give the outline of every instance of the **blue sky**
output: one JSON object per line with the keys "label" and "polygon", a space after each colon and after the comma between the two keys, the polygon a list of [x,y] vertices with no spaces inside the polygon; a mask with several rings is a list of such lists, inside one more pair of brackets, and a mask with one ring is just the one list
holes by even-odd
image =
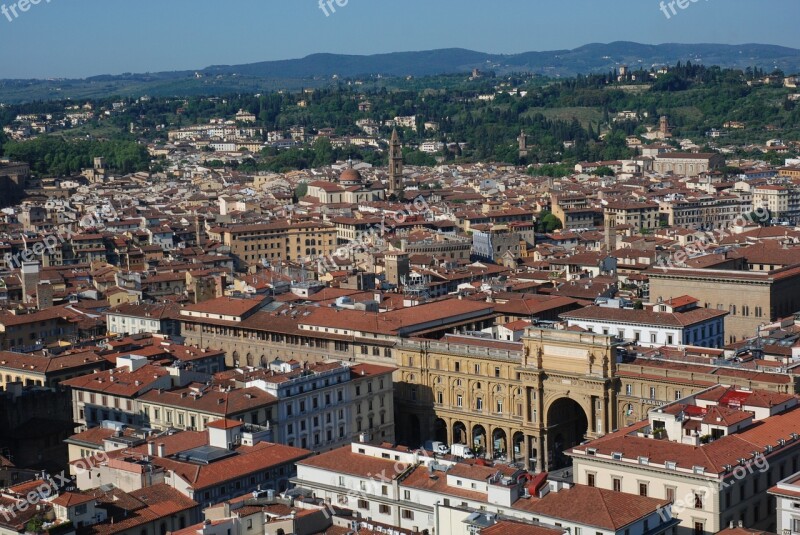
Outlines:
{"label": "blue sky", "polygon": [[0,16],[0,78],[84,77],[93,75],[202,68],[214,64],[234,64],[300,57],[317,52],[362,54],[453,47],[500,53],[573,48],[591,42],[626,40],[648,43],[768,43],[800,48],[800,33],[795,29],[800,13],[799,0],[700,0],[668,19],[659,9],[659,0],[351,0],[326,17],[316,0],[44,0],[14,17],[10,8],[21,0],[0,0],[9,14]]}

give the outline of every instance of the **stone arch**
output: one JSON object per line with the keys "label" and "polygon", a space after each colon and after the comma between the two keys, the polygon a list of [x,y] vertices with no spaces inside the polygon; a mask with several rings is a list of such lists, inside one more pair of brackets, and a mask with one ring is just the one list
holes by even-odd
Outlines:
{"label": "stone arch", "polygon": [[494,454],[495,458],[500,458],[507,459],[509,447],[508,441],[509,439],[505,430],[501,428],[495,428],[492,433],[492,451]]}
{"label": "stone arch", "polygon": [[547,447],[548,455],[552,455],[552,461],[549,465],[550,469],[564,467],[569,464],[569,458],[563,455],[563,451],[581,443],[585,438],[589,429],[589,417],[590,411],[580,402],[569,397],[562,396],[551,399],[547,404],[545,411],[545,425],[548,430],[547,435]]}
{"label": "stone arch", "polygon": [[514,462],[525,462],[525,458],[530,453],[525,451],[525,433],[518,431],[512,434],[512,445],[513,447],[510,451],[509,461]]}
{"label": "stone arch", "polygon": [[437,418],[434,423],[434,434],[435,440],[440,442],[447,443],[447,425],[446,421],[441,418]]}
{"label": "stone arch", "polygon": [[467,427],[464,423],[460,421],[453,422],[453,443],[458,444],[465,444],[471,447],[473,446],[468,439],[467,431]]}
{"label": "stone arch", "polygon": [[473,426],[471,431],[472,441],[472,446],[477,447],[481,450],[485,452],[487,445],[487,437],[486,430],[481,424],[477,424]]}

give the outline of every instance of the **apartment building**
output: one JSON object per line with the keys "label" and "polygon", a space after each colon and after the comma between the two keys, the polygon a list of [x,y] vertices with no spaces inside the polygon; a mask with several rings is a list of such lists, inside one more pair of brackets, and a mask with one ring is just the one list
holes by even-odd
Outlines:
{"label": "apartment building", "polygon": [[651,300],[667,300],[690,294],[706,308],[729,312],[725,319],[726,344],[754,336],[761,325],[790,315],[800,309],[800,266],[790,266],[764,271],[749,271],[742,269],[698,269],[660,266],[649,268],[646,272],[649,278]]}
{"label": "apartment building", "polygon": [[417,306],[377,312],[331,307],[321,307],[297,305],[292,308],[281,308],[272,312],[264,308],[266,302],[249,299],[220,298],[189,306],[181,310],[181,332],[186,338],[186,343],[204,347],[210,344],[226,352],[228,366],[266,366],[275,359],[317,362],[332,359],[390,365],[395,363],[393,349],[398,337],[436,337],[458,329],[479,330],[492,325],[496,315],[492,304],[454,299],[428,302]]}
{"label": "apartment building", "polygon": [[779,220],[796,221],[800,216],[800,188],[789,185],[760,185],[753,188],[753,208],[765,208],[769,210],[771,217]]}
{"label": "apartment building", "polygon": [[271,422],[275,441],[316,451],[333,449],[367,435],[381,441],[394,441],[393,367],[370,364],[350,364],[336,361],[313,364],[276,360],[263,369],[221,374],[240,386],[259,389],[274,399],[274,418]]}
{"label": "apartment building", "polygon": [[164,367],[150,364],[145,357],[133,355],[117,358],[116,367],[110,370],[80,376],[61,382],[72,389],[73,421],[84,428],[96,426],[107,419],[129,424],[140,425],[145,424],[144,417],[138,410],[137,400],[148,391],[155,389],[169,389],[175,386],[184,386],[195,381],[205,382],[210,376],[190,371],[181,366]]}
{"label": "apartment building", "polygon": [[231,254],[235,260],[237,268],[243,269],[249,266],[260,265],[262,260],[277,261],[290,261],[312,257],[331,255],[337,248],[337,229],[322,222],[298,222],[284,221],[264,224],[244,225],[214,229],[210,232],[220,235],[222,243],[231,248]]}
{"label": "apartment building", "polygon": [[775,533],[786,535],[800,532],[800,473],[793,473],[793,474],[781,480],[774,486],[768,490],[769,494],[776,500],[776,524],[774,529]]}
{"label": "apartment building", "polygon": [[144,443],[107,452],[103,462],[83,463],[87,468],[76,473],[76,485],[83,490],[99,488],[109,484],[128,492],[149,488],[159,484],[166,484],[204,507],[261,489],[273,489],[280,493],[288,488],[288,480],[296,474],[295,463],[312,455],[311,451],[265,441],[266,430],[258,426],[230,420],[219,420],[209,424],[207,431],[185,431],[150,438]]}
{"label": "apartment building", "polygon": [[17,313],[6,311],[0,312],[0,349],[24,352],[39,350],[48,345],[64,341],[74,340],[78,332],[76,316],[62,307],[51,307],[29,313]]}
{"label": "apartment building", "polygon": [[613,336],[642,345],[670,346],[677,345],[691,345],[703,347],[722,348],[725,342],[724,331],[724,318],[728,315],[728,311],[703,308],[699,306],[699,300],[686,295],[646,305],[641,309],[625,308],[615,299],[603,304],[589,306],[560,315],[570,327],[578,327],[587,331]]}
{"label": "apartment building", "polygon": [[[660,507],[669,512],[669,501],[643,497],[630,497],[617,492],[579,485],[573,487],[541,478],[531,478],[522,470],[504,465],[482,466],[424,457],[417,451],[383,445],[354,443],[347,446],[299,462],[293,483],[332,504],[350,509],[366,520],[415,532],[448,535],[473,533],[506,519],[577,533],[583,532],[607,535],[657,533],[669,532],[677,522],[659,514]],[[589,511],[598,507],[604,511],[603,516]]]}
{"label": "apartment building", "polygon": [[673,201],[661,201],[660,206],[660,212],[669,227],[676,227],[688,229],[715,228],[729,226],[737,217],[749,214],[754,209],[752,199],[737,196],[713,195],[705,195],[697,198],[685,198]]}
{"label": "apartment building", "polygon": [[660,226],[659,209],[659,205],[655,203],[641,202],[613,201],[604,205],[604,219],[611,222],[615,228],[617,226],[627,225],[640,230],[654,230]]}
{"label": "apartment building", "polygon": [[166,390],[162,389],[151,389],[135,400],[133,412],[147,427],[160,430],[175,429],[205,431],[211,422],[227,419],[268,427],[275,421],[275,407],[278,401],[275,397],[255,387],[232,389],[224,386],[208,385],[204,383],[192,383],[183,387]]}
{"label": "apartment building", "polygon": [[106,359],[91,351],[80,351],[58,355],[51,355],[43,353],[30,354],[0,351],[0,388],[8,390],[12,382],[27,386],[40,386],[53,388],[58,386],[62,381],[97,370],[105,370],[111,365]]}
{"label": "apartment building", "polygon": [[155,304],[125,303],[112,308],[106,311],[106,322],[108,334],[117,334],[134,335],[142,333],[173,335],[180,335],[179,306],[172,304]]}
{"label": "apartment building", "polygon": [[800,459],[800,442],[795,431],[800,421],[800,408],[796,396],[722,386],[715,386],[698,393],[650,410],[645,420],[574,448],[568,452],[573,461],[574,478],[577,483],[623,492],[635,496],[647,496],[672,502],[674,517],[680,520],[678,534],[716,533],[732,523],[742,522],[744,527],[775,531],[775,520],[766,490],[797,470]]}
{"label": "apartment building", "polygon": [[800,376],[777,363],[772,366],[755,361],[742,363],[727,357],[724,350],[694,347],[653,347],[649,348],[630,346],[619,351],[619,362],[617,366],[617,375],[619,382],[617,415],[621,426],[629,426],[646,418],[649,410],[702,391],[712,384],[725,384],[739,387],[785,394],[800,393]]}

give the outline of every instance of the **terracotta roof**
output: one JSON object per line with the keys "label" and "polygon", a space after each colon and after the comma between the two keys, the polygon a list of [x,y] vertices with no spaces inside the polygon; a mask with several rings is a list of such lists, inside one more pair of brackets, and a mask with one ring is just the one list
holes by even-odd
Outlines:
{"label": "terracotta roof", "polygon": [[648,310],[643,310],[589,306],[582,309],[560,314],[560,318],[569,319],[603,321],[645,324],[659,326],[682,327],[690,326],[716,318],[726,316],[729,312],[703,308],[698,308],[684,312],[655,312]]}
{"label": "terracotta roof", "polygon": [[367,456],[352,452],[352,446],[349,445],[305,459],[296,464],[334,472],[357,476],[370,477],[380,474],[381,478],[396,479],[409,465],[386,459]]}
{"label": "terracotta roof", "polygon": [[566,532],[562,528],[550,527],[541,525],[527,524],[519,521],[505,520],[501,520],[495,524],[486,528],[480,530],[481,535],[560,535]]}
{"label": "terracotta roof", "polygon": [[577,485],[571,488],[549,493],[541,499],[521,499],[513,504],[513,508],[527,511],[567,521],[617,531],[653,513],[659,508],[671,504],[670,500],[657,499],[581,485]]}

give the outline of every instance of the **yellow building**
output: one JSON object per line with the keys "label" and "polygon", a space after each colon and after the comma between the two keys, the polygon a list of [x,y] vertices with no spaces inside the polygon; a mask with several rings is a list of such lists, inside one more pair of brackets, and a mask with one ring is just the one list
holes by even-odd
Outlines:
{"label": "yellow building", "polygon": [[452,444],[467,444],[485,452],[488,457],[502,457],[545,471],[564,464],[563,450],[580,443],[587,437],[598,437],[616,428],[615,343],[611,337],[570,331],[530,328],[522,344],[448,335],[441,341],[401,340],[396,347],[396,402],[399,407],[398,435],[410,446],[428,437]]}
{"label": "yellow building", "polygon": [[229,246],[239,268],[260,264],[265,259],[273,262],[280,261],[294,261],[306,258],[315,258],[330,255],[337,249],[337,228],[320,222],[285,222],[251,225],[243,225],[213,230],[211,235],[219,234],[225,246]]}

